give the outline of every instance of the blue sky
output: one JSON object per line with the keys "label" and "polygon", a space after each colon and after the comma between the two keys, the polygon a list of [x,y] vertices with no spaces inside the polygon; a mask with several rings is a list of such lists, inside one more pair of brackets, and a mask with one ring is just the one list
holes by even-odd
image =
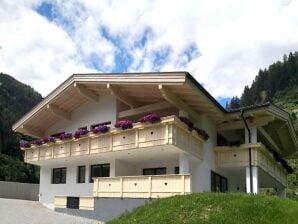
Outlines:
{"label": "blue sky", "polygon": [[[224,107],[232,96],[240,96],[245,85],[250,85],[259,69],[263,69],[277,60],[281,60],[283,55],[295,50],[298,45],[298,1],[280,0],[247,1],[229,0],[224,2],[212,0],[189,0],[185,1],[173,0],[158,1],[154,0],[116,0],[104,1],[82,0],[46,0],[29,0],[20,2],[16,0],[0,1],[0,71],[10,74],[17,79],[30,85],[45,96],[58,85],[73,73],[105,72],[187,71],[191,73]],[[276,30],[280,31],[277,35]]]}

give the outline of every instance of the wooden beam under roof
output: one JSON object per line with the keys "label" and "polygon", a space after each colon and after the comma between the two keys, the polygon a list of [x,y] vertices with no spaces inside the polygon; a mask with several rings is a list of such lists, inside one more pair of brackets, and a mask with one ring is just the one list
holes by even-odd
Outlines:
{"label": "wooden beam under roof", "polygon": [[[233,130],[236,129],[244,128],[245,126],[243,120],[238,120],[240,121],[233,121],[224,123],[217,125],[217,131]],[[265,116],[267,117],[255,118],[254,118],[252,122],[248,122],[249,127],[250,126],[254,126],[258,127],[267,125],[270,122],[274,120],[274,117],[270,116]]]}
{"label": "wooden beam under roof", "polygon": [[258,127],[257,129],[268,141],[276,150],[278,150],[279,153],[282,153],[281,149],[280,149],[276,143],[267,132],[263,127]]}
{"label": "wooden beam under roof", "polygon": [[[21,126],[21,130],[22,128],[26,134],[27,133],[29,135],[34,136],[40,138],[44,136],[44,132],[40,130],[35,129],[28,125],[25,124]],[[23,133],[22,131],[21,133]]]}
{"label": "wooden beam under roof", "polygon": [[114,96],[120,101],[127,105],[131,108],[136,108],[138,105],[138,103],[133,99],[122,92],[117,86],[113,85],[112,85],[108,83],[107,86],[107,87],[110,91],[110,93]]}
{"label": "wooden beam under roof", "polygon": [[128,110],[122,111],[118,113],[118,118],[122,118],[137,115],[147,113],[154,111],[166,109],[173,107],[173,105],[166,101],[162,101],[162,102],[155,103],[139,107]]}
{"label": "wooden beam under roof", "polygon": [[76,83],[74,83],[74,87],[78,89],[79,93],[84,97],[93,101],[97,102],[99,97],[96,93],[87,89],[87,88],[80,84]]}
{"label": "wooden beam under roof", "polygon": [[160,91],[162,95],[168,102],[172,104],[176,107],[187,112],[190,116],[197,120],[200,120],[200,115],[193,109],[182,100],[174,93],[169,90],[166,86],[159,84],[158,88]]}
{"label": "wooden beam under roof", "polygon": [[53,104],[48,104],[47,107],[48,110],[55,115],[67,120],[70,120],[71,118],[71,117],[70,113],[64,110]]}

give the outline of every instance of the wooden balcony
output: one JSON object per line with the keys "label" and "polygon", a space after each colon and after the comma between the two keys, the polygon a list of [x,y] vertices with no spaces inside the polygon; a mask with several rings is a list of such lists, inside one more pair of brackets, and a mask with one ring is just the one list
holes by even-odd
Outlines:
{"label": "wooden balcony", "polygon": [[111,152],[134,149],[139,149],[149,147],[172,145],[198,158],[201,158],[201,145],[204,141],[201,136],[194,131],[190,132],[187,126],[175,116],[170,116],[161,118],[161,122],[153,124],[141,123],[134,123],[133,129],[124,130],[113,128],[107,133],[103,134],[96,134],[90,133],[85,136],[78,139],[74,139],[62,141],[58,140],[54,143],[46,144],[39,146],[31,146],[31,148],[23,149],[25,152],[25,162],[36,164],[41,161],[55,159],[79,156],[88,155],[92,155],[105,152]]}
{"label": "wooden balcony", "polygon": [[191,193],[191,175],[156,175],[154,176],[130,176],[112,177],[108,177],[94,178],[93,195],[94,197],[131,198],[159,198],[172,196],[177,195],[183,195]]}
{"label": "wooden balcony", "polygon": [[238,147],[227,147],[229,146],[216,147],[215,151],[216,153],[216,160],[217,166],[222,168],[229,167],[249,167],[249,147],[251,147],[252,157],[252,166],[257,166],[261,168],[285,186],[287,185],[287,173],[281,164],[276,161],[272,154],[268,151],[264,145],[260,143],[254,144],[245,144]]}

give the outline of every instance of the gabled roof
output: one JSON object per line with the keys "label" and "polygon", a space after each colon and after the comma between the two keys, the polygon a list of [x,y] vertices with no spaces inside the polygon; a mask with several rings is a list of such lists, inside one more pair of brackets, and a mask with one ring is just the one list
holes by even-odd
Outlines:
{"label": "gabled roof", "polygon": [[[188,110],[189,114],[195,119],[199,115],[203,114],[207,116],[217,125],[225,125],[226,122],[232,122],[239,119],[240,109],[232,111],[227,111],[187,72],[151,72],[147,73],[117,73],[75,74],[71,76],[54,90],[29,112],[13,125],[13,130],[29,135],[41,137],[46,129],[62,119],[71,119],[71,112],[89,100],[97,101],[100,96],[106,94],[111,94],[131,108],[138,108],[149,104],[156,105],[167,105],[164,103],[170,103],[172,107]],[[293,126],[288,113],[270,104],[266,104],[245,108],[246,116],[261,116],[270,115],[287,125],[281,129],[286,130],[281,133],[288,133],[290,137],[289,141],[292,142],[289,154],[297,151],[298,145]]]}

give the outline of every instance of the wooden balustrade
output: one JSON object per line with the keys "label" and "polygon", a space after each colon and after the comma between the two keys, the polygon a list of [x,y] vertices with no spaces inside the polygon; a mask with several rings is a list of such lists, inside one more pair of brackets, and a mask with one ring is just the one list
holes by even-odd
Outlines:
{"label": "wooden balustrade", "polygon": [[39,146],[31,146],[31,148],[25,149],[25,161],[28,163],[32,163],[45,160],[94,154],[105,152],[150,147],[166,145],[173,145],[201,159],[201,144],[205,141],[194,131],[190,132],[187,126],[174,116],[169,116],[167,117],[163,117],[160,123],[151,124],[143,123],[135,123],[133,129],[124,130],[113,128],[107,133],[103,134],[96,134],[90,133],[78,139],[74,139],[61,141],[59,140],[55,143],[50,143]]}
{"label": "wooden balustrade", "polygon": [[159,198],[172,196],[177,195],[183,195],[191,193],[191,176],[179,174],[180,175],[165,175],[143,176],[131,176],[109,177],[94,178],[93,193],[94,197],[131,198]]}
{"label": "wooden balustrade", "polygon": [[260,143],[255,144],[245,144],[238,147],[234,147],[224,146],[221,147],[219,146],[215,148],[216,156],[216,162],[218,167],[245,167],[249,166],[249,157],[248,150],[251,146],[252,158],[252,166],[258,166],[268,173],[278,181],[286,186],[287,184],[287,175],[286,171],[281,164],[276,161],[272,154],[268,151],[264,145]]}

